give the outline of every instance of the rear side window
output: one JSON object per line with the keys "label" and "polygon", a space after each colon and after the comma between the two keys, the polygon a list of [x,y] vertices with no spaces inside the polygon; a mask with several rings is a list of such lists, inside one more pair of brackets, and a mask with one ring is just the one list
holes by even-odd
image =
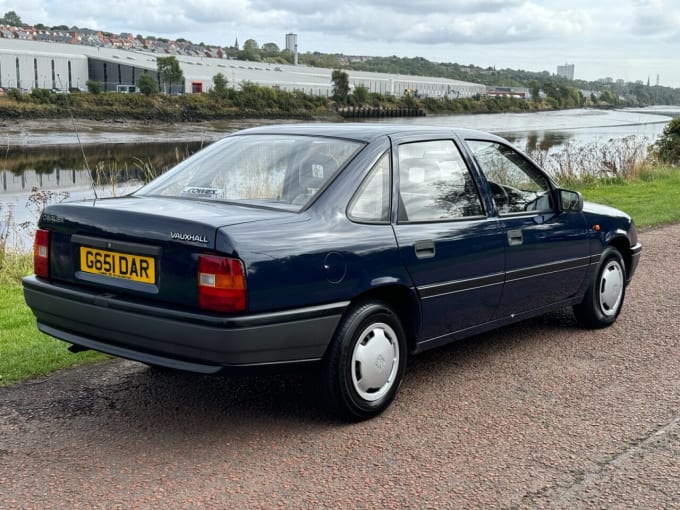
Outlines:
{"label": "rear side window", "polygon": [[475,183],[455,143],[450,139],[403,144],[399,146],[399,189],[398,222],[420,222],[453,220],[483,215],[482,203]]}
{"label": "rear side window", "polygon": [[390,162],[389,153],[385,153],[373,167],[357,192],[348,209],[348,214],[351,219],[358,222],[381,223],[389,222],[390,206]]}

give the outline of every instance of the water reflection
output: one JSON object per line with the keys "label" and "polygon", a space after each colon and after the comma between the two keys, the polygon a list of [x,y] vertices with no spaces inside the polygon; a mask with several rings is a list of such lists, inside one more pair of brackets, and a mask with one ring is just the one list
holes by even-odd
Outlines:
{"label": "water reflection", "polygon": [[558,131],[540,132],[535,131],[526,133],[507,133],[504,136],[509,142],[527,152],[539,151],[548,151],[553,148],[568,143],[574,135],[571,133]]}
{"label": "water reflection", "polygon": [[64,189],[87,186],[93,181],[98,184],[112,184],[136,180],[146,180],[151,172],[162,172],[209,144],[203,140],[195,142],[163,142],[132,144],[109,144],[87,145],[82,147],[66,145],[42,147],[10,146],[6,148],[0,160],[1,176],[1,191],[7,193],[29,192],[35,187],[53,189]]}

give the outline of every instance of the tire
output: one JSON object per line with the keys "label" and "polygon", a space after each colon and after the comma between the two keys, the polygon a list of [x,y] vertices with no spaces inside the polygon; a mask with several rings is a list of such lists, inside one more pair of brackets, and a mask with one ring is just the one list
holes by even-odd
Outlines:
{"label": "tire", "polygon": [[405,334],[400,321],[392,309],[380,302],[371,301],[358,304],[349,310],[338,327],[324,359],[321,376],[321,387],[325,404],[335,414],[344,420],[357,421],[368,419],[378,415],[388,407],[396,394],[403,377],[407,358]]}
{"label": "tire", "polygon": [[620,252],[615,248],[610,246],[605,249],[601,257],[601,261],[595,276],[586,293],[582,302],[573,307],[574,314],[577,320],[583,327],[595,329],[608,326],[615,322],[622,308],[625,296],[626,278],[626,267]]}

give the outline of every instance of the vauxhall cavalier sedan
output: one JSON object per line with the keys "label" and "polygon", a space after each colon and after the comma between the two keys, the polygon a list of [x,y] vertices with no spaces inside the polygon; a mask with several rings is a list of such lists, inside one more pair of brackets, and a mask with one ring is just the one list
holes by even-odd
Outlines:
{"label": "vauxhall cavalier sedan", "polygon": [[614,322],[621,311],[627,285],[635,271],[642,250],[632,218],[613,208],[583,202],[581,194],[561,188],[531,160],[500,137],[472,130],[369,124],[297,124],[255,128],[237,132],[207,147],[129,196],[47,206],[39,221],[34,250],[35,275],[23,279],[25,297],[41,331],[71,344],[71,351],[92,349],[155,366],[209,374],[240,367],[317,364],[323,399],[341,417],[352,420],[368,419],[382,412],[395,397],[409,356],[561,307],[572,306],[577,321],[587,328],[602,328]]}

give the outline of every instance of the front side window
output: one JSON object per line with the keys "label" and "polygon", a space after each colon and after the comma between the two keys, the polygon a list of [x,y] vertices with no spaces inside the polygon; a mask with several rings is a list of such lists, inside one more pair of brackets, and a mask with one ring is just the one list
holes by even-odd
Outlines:
{"label": "front side window", "polygon": [[509,146],[495,142],[479,140],[466,140],[467,144],[470,148],[474,157],[486,178],[495,203],[501,215],[540,210],[552,210],[552,204],[549,180],[530,161]]}
{"label": "front side window", "polygon": [[484,215],[481,201],[473,179],[457,147],[452,140],[437,140],[404,144],[399,146],[399,189],[398,222],[442,221],[459,219]]}
{"label": "front side window", "polygon": [[253,134],[227,137],[200,151],[139,190],[137,194],[232,202],[293,210],[300,210],[314,198],[331,180],[337,172],[363,147],[362,143],[348,140],[307,136],[279,135],[260,135]]}

